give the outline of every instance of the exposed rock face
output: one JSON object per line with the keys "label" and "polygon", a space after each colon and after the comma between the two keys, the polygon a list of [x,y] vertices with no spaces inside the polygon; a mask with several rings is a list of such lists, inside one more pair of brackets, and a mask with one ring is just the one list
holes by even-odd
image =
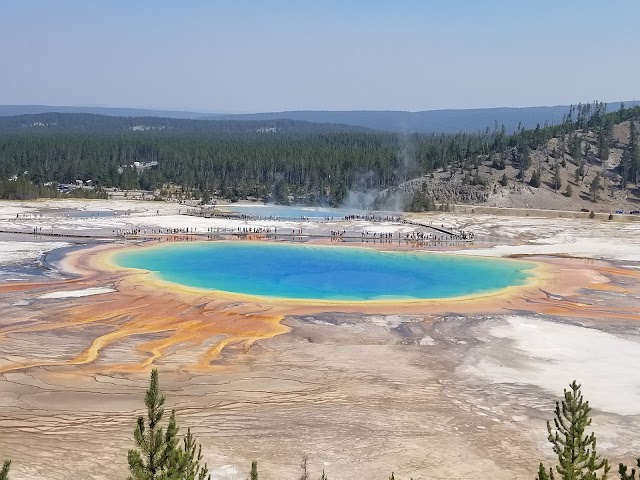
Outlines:
{"label": "exposed rock face", "polygon": [[465,184],[461,179],[457,178],[448,179],[444,178],[439,179],[426,177],[420,177],[408,181],[401,184],[392,191],[394,193],[413,194],[422,190],[437,203],[459,203],[472,204],[483,203],[487,201],[490,193],[490,187],[482,185],[475,185]]}

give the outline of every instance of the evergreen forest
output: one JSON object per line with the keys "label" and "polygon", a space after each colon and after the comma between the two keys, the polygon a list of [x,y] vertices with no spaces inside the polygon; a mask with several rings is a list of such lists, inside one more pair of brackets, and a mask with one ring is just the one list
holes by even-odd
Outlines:
{"label": "evergreen forest", "polygon": [[[91,180],[92,190],[75,190],[74,195],[106,197],[104,189],[160,191],[175,186],[187,197],[209,201],[212,197],[233,200],[252,198],[281,203],[341,206],[350,190],[384,192],[412,179],[427,176],[436,171],[466,171],[465,181],[472,185],[486,185],[486,179],[478,173],[480,163],[488,161],[498,172],[508,164],[517,167],[521,181],[527,180],[534,188],[540,185],[540,170],[526,174],[531,165],[530,152],[543,147],[550,138],[560,137],[571,162],[579,167],[608,158],[614,125],[631,120],[631,140],[625,150],[619,173],[621,186],[636,185],[640,179],[640,155],[637,136],[637,120],[640,116],[640,107],[607,112],[606,103],[595,102],[571,108],[560,124],[518,130],[511,135],[500,124],[475,134],[461,133],[453,135],[388,133],[343,125],[319,124],[287,120],[266,121],[192,120],[145,117],[112,117],[90,114],[52,113],[0,117],[0,198],[11,199],[63,196],[54,186]],[[428,209],[430,202],[418,192],[405,201],[405,209]],[[589,132],[597,137],[597,152],[585,151],[579,132]]]}

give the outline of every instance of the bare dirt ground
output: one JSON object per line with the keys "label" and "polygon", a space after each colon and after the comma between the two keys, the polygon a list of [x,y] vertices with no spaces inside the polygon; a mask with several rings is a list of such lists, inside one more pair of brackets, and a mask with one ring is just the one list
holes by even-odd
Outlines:
{"label": "bare dirt ground", "polygon": [[[640,187],[630,182],[623,186],[622,181],[623,170],[621,160],[629,141],[630,123],[626,121],[614,127],[608,158],[601,160],[597,157],[598,148],[597,135],[592,131],[586,132],[581,130],[576,133],[581,141],[583,155],[580,161],[569,156],[569,136],[550,138],[545,146],[530,151],[530,165],[523,178],[519,177],[519,166],[512,161],[511,154],[507,154],[505,169],[497,169],[490,158],[484,156],[478,165],[477,174],[487,184],[472,186],[468,183],[477,170],[452,169],[435,172],[430,175],[409,180],[404,186],[412,190],[426,182],[437,203],[466,203],[473,208],[495,207],[523,210],[551,210],[576,213],[584,209],[603,214],[615,213],[622,210],[626,215],[633,211],[640,211]],[[534,170],[540,170],[541,185],[535,188],[529,184]],[[590,185],[597,175],[600,179],[600,186],[593,196]],[[558,165],[559,185],[555,182],[555,166]],[[583,174],[576,173],[582,160]],[[507,177],[506,185],[502,185],[503,175]],[[588,155],[583,154],[588,143],[589,147]],[[566,186],[570,187],[570,196]]]}
{"label": "bare dirt ground", "polygon": [[[220,361],[220,371],[200,376],[165,369],[161,378],[170,406],[177,409],[180,424],[192,427],[203,444],[204,456],[218,479],[245,476],[252,459],[258,458],[265,478],[296,477],[300,457],[307,453],[315,474],[324,469],[332,478],[385,477],[393,470],[404,478],[466,478],[488,474],[495,478],[530,478],[540,460],[550,456],[545,440],[545,420],[552,418],[553,402],[568,379],[580,378],[595,408],[594,426],[604,453],[616,459],[631,459],[640,449],[636,364],[620,355],[607,356],[614,349],[640,350],[638,327],[557,323],[548,318],[519,317],[528,328],[569,328],[569,332],[547,346],[546,358],[532,357],[513,318],[487,318],[379,316],[329,314],[322,316],[286,319],[293,332],[260,343],[246,353],[230,352]],[[125,475],[126,451],[131,445],[131,434],[142,400],[147,375],[81,375],[69,367],[8,373],[2,379],[2,452],[14,459],[14,478],[117,478]],[[572,363],[559,367],[555,358],[562,349],[561,342],[583,333],[608,341],[601,358],[586,364]],[[617,400],[596,395],[600,388]],[[589,370],[595,362],[600,371],[597,377]],[[587,347],[595,352],[600,346],[592,343]],[[44,343],[64,340],[45,338]]]}
{"label": "bare dirt ground", "polygon": [[[113,332],[113,325],[143,323],[145,307],[140,302],[136,319],[105,307],[119,285],[113,278],[103,278],[103,290],[80,297],[83,285],[53,287],[61,278],[42,278],[43,286],[25,290],[6,288],[20,281],[0,281],[0,449],[0,456],[12,458],[12,479],[123,478],[126,474],[126,451],[133,446],[132,431],[142,406],[150,366],[134,369],[114,368],[125,362],[143,365],[151,350],[161,348],[154,362],[161,372],[161,385],[183,428],[192,427],[203,445],[203,455],[217,479],[247,478],[251,460],[258,459],[263,478],[297,478],[301,455],[308,454],[313,478],[325,470],[329,478],[388,477],[393,470],[401,478],[463,479],[477,477],[528,479],[534,477],[538,462],[553,455],[546,441],[545,422],[553,416],[554,402],[573,378],[581,382],[593,408],[599,449],[614,462],[632,460],[640,451],[640,380],[636,367],[640,350],[640,223],[576,219],[459,214],[415,217],[476,233],[478,241],[465,251],[481,255],[561,255],[547,260],[561,269],[577,268],[596,271],[590,288],[564,295],[571,285],[552,284],[543,302],[506,303],[498,313],[460,313],[454,303],[448,313],[381,314],[329,311],[288,315],[282,322],[288,332],[260,340],[227,344],[206,371],[192,368],[193,359],[229,336],[208,334],[206,343],[183,339],[162,350],[167,333],[140,330],[139,334],[120,338],[97,350],[97,358],[71,362],[96,339]],[[56,219],[58,228],[112,229],[117,225],[193,223],[206,229],[205,219],[185,219],[168,209],[159,216],[100,219]],[[18,246],[22,263],[35,263],[48,246],[12,236],[1,249],[7,252],[3,268],[12,275]],[[191,322],[198,314],[227,329],[242,321],[242,306],[237,306],[226,324],[225,311],[210,311],[203,305],[190,305],[168,323]],[[95,310],[106,311],[104,318],[59,328],[51,327]],[[405,229],[409,226],[356,223],[349,228]],[[19,367],[35,359],[59,365]],[[149,297],[147,311],[157,311],[158,297]],[[20,218],[19,223],[27,230],[32,220]],[[15,223],[15,209],[4,220]],[[327,224],[305,228],[336,228]],[[57,288],[61,293],[42,297]]]}

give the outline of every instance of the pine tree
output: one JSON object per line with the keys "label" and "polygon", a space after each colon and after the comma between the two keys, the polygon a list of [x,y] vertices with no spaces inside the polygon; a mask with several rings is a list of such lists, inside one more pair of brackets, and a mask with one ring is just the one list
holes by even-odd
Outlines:
{"label": "pine tree", "polygon": [[640,174],[640,147],[638,144],[638,134],[636,124],[633,118],[630,122],[630,132],[628,150],[628,159],[629,165],[628,169],[629,181],[630,181],[637,185]]}
{"label": "pine tree", "polygon": [[556,192],[561,188],[562,184],[560,176],[560,172],[558,163],[556,163],[554,167],[554,172],[553,183],[554,189]]}
{"label": "pine tree", "polygon": [[590,185],[590,189],[592,196],[592,198],[593,202],[597,202],[598,198],[598,192],[600,189],[601,185],[600,178],[600,174],[597,174],[592,181]]}
{"label": "pine tree", "polygon": [[539,468],[538,475],[535,480],[554,480],[553,468],[549,468],[548,474],[544,467],[543,463],[540,463]]}
{"label": "pine tree", "polygon": [[181,478],[183,471],[183,464],[181,452],[179,446],[178,433],[178,429],[175,418],[175,411],[172,411],[170,418],[164,437],[163,455],[161,462],[164,467],[164,478],[173,479]]}
{"label": "pine tree", "polygon": [[606,132],[604,128],[600,128],[598,132],[598,156],[602,163],[608,160],[610,154],[609,139]]}
{"label": "pine tree", "polygon": [[576,170],[575,171],[574,177],[576,182],[581,182],[583,179],[585,175],[584,162],[580,161]]}
{"label": "pine tree", "polygon": [[520,154],[518,157],[518,162],[519,176],[522,183],[524,183],[524,178],[526,171],[531,167],[530,151],[529,147],[525,145],[521,149]]}
{"label": "pine tree", "polygon": [[570,155],[577,164],[582,160],[582,148],[581,141],[578,135],[574,135],[570,142]]}
{"label": "pine tree", "polygon": [[210,480],[211,476],[208,471],[206,463],[201,466],[200,462],[202,459],[201,446],[197,444],[196,440],[189,427],[183,439],[183,447],[181,451],[181,468],[184,480]]}
{"label": "pine tree", "polygon": [[128,450],[128,460],[130,475],[129,480],[153,480],[166,478],[166,469],[171,461],[175,461],[175,453],[171,450],[175,445],[175,436],[177,432],[174,415],[172,414],[173,424],[170,424],[165,435],[159,424],[163,417],[165,398],[159,391],[157,369],[152,369],[150,385],[145,396],[145,404],[147,408],[147,419],[141,416],[138,419],[134,434],[134,438],[139,450]]}
{"label": "pine tree", "polygon": [[[556,402],[554,423],[547,422],[548,438],[558,458],[558,463],[554,469],[562,480],[606,480],[610,468],[607,459],[601,459],[597,453],[595,433],[588,435],[584,432],[591,424],[589,401],[585,401],[580,390],[581,386],[573,380],[569,390],[564,389],[564,399],[560,402]],[[538,474],[537,480],[554,480],[553,468],[548,473],[541,462]]]}
{"label": "pine tree", "polygon": [[567,183],[567,184],[564,195],[569,198],[572,197],[572,188],[570,183]]}
{"label": "pine tree", "polygon": [[302,459],[300,466],[301,470],[301,474],[299,478],[299,480],[309,480],[308,465],[308,456],[305,454]]}
{"label": "pine tree", "polygon": [[508,179],[506,175],[506,173],[504,173],[500,181],[498,182],[504,187],[506,187],[508,183]]}
{"label": "pine tree", "polygon": [[323,468],[322,474],[320,480],[328,480],[324,470]]}
{"label": "pine tree", "polygon": [[252,480],[258,480],[258,462],[254,460],[255,461],[251,462],[251,472],[249,475],[249,479]]}
{"label": "pine tree", "polygon": [[250,480],[258,480],[258,476],[257,461],[253,460],[251,465]]}
{"label": "pine tree", "polygon": [[535,188],[539,188],[541,184],[541,173],[539,169],[535,169],[532,174],[529,184],[533,187]]}
{"label": "pine tree", "polygon": [[584,161],[589,162],[589,160],[591,152],[591,147],[587,140],[584,146]]}
{"label": "pine tree", "polygon": [[630,180],[631,164],[632,164],[631,159],[632,154],[628,145],[623,151],[621,159],[621,163],[623,171],[622,176],[621,184],[622,188],[626,188],[629,178]]}
{"label": "pine tree", "polygon": [[[620,480],[636,480],[636,470],[632,468],[630,474],[627,474],[627,466],[621,463],[619,465],[619,469],[618,471],[620,475]],[[640,459],[637,459],[637,464],[639,468],[640,466]]]}
{"label": "pine tree", "polygon": [[11,462],[10,460],[5,460],[1,469],[0,470],[0,480],[8,480],[8,476]]}

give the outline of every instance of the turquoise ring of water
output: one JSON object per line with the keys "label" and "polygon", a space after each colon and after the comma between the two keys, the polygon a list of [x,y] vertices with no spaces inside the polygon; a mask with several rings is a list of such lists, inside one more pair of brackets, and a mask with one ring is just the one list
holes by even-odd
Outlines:
{"label": "turquoise ring of water", "polygon": [[509,287],[526,285],[532,278],[536,264],[525,261],[412,251],[385,251],[362,247],[306,245],[283,243],[222,241],[218,242],[176,243],[120,251],[114,255],[113,261],[117,266],[150,271],[158,279],[193,288],[270,298],[325,301],[390,301],[447,299],[493,293]]}

